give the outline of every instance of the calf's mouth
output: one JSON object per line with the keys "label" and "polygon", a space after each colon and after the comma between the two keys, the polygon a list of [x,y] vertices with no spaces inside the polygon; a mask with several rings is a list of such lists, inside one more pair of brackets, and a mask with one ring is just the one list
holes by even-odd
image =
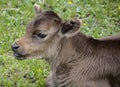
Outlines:
{"label": "calf's mouth", "polygon": [[14,44],[11,46],[12,50],[14,53],[13,53],[15,57],[15,58],[19,60],[26,59],[26,55],[24,53],[24,55],[20,53],[19,53],[17,49],[20,47],[15,43],[16,44]]}
{"label": "calf's mouth", "polygon": [[19,53],[15,52],[14,51],[14,55],[16,59],[21,60],[26,59],[26,55],[23,55]]}

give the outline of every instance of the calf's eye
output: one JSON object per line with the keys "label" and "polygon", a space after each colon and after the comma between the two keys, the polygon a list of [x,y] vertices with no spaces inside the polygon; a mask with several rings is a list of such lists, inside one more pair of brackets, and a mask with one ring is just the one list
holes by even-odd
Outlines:
{"label": "calf's eye", "polygon": [[48,35],[40,33],[36,35],[40,38],[44,38]]}

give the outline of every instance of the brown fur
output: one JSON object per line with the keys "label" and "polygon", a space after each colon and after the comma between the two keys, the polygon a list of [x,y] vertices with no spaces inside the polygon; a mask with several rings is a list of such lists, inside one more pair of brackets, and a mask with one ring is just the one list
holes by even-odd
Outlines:
{"label": "brown fur", "polygon": [[[16,42],[12,47],[13,50],[17,59],[23,59],[37,56],[41,58],[45,58],[46,61],[50,64],[51,68],[51,72],[47,79],[46,80],[46,86],[49,87],[120,87],[120,42],[119,35],[114,37],[110,37],[98,39],[95,39],[91,37],[87,36],[79,31],[79,28],[81,24],[81,22],[76,19],[67,22],[63,22],[61,18],[51,11],[45,11],[41,10],[38,6],[35,6],[36,13],[36,17],[32,22],[28,24],[25,35],[23,37],[16,41]],[[37,36],[40,32],[47,35],[45,38],[40,38]]]}

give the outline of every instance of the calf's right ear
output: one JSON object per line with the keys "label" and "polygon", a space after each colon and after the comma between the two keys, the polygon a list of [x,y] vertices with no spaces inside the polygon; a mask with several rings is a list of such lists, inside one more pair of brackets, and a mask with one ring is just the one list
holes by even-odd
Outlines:
{"label": "calf's right ear", "polygon": [[80,19],[76,19],[78,18],[71,20],[66,22],[62,24],[61,32],[61,36],[65,37],[63,36],[67,37],[71,37],[77,34],[77,32],[78,34],[80,30],[79,29],[82,23],[82,20]]}
{"label": "calf's right ear", "polygon": [[42,10],[38,4],[34,4],[35,14],[37,17],[42,11]]}

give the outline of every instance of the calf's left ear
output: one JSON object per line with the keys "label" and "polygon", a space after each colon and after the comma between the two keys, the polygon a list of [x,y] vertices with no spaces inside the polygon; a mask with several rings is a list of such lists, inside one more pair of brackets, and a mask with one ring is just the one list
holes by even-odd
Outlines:
{"label": "calf's left ear", "polygon": [[75,19],[68,21],[62,24],[61,33],[61,35],[67,37],[71,37],[77,34],[78,32],[79,34],[79,29],[82,23],[82,20],[80,19]]}

